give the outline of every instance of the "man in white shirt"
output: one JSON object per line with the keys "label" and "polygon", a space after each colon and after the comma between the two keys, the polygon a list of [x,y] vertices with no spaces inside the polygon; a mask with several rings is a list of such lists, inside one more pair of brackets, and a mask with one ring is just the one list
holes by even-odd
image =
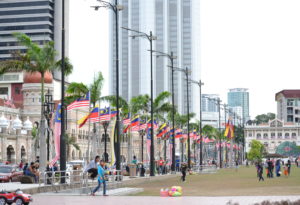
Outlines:
{"label": "man in white shirt", "polygon": [[93,161],[92,159],[85,169],[84,172],[88,172],[90,175],[90,177],[94,179],[97,175],[98,173],[97,168],[97,164],[98,164],[100,160],[100,156],[97,155]]}

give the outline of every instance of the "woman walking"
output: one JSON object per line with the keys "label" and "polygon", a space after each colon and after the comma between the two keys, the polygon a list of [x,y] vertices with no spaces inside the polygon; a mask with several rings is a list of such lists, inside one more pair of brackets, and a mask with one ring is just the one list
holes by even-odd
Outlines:
{"label": "woman walking", "polygon": [[292,161],[288,160],[287,165],[288,171],[288,175],[290,175],[291,169],[291,162]]}
{"label": "woman walking", "polygon": [[263,175],[263,167],[260,163],[257,165],[257,169],[259,180],[260,182],[261,180],[264,181],[264,179],[262,175]]}
{"label": "woman walking", "polygon": [[101,185],[102,183],[103,185],[103,196],[109,196],[107,195],[106,194],[106,186],[105,173],[104,166],[105,168],[105,163],[102,159],[100,162],[100,165],[98,165],[98,186],[92,191],[91,195],[94,196],[95,196],[95,193],[100,189]]}

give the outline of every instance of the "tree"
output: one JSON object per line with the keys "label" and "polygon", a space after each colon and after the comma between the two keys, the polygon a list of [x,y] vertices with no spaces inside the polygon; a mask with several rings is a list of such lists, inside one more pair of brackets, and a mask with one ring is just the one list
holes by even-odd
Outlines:
{"label": "tree", "polygon": [[251,161],[261,161],[263,154],[264,149],[264,145],[260,142],[256,140],[252,140],[251,143],[251,148],[248,154],[248,159]]}
{"label": "tree", "polygon": [[76,139],[74,136],[70,136],[67,134],[65,134],[65,140],[67,147],[66,145],[67,149],[67,155],[68,161],[71,154],[70,151],[71,151],[71,147],[73,147],[77,150],[80,150],[80,146],[77,144]]}
{"label": "tree", "polygon": [[67,105],[75,101],[75,100],[84,96],[88,93],[89,89],[88,86],[82,83],[81,83],[74,82],[70,83],[66,90],[67,96],[66,95],[65,100]]}
{"label": "tree", "polygon": [[267,123],[271,120],[275,119],[276,115],[273,113],[269,113],[265,114],[257,115],[255,118],[255,123],[258,124]]}
{"label": "tree", "polygon": [[[78,83],[74,82],[69,85],[66,91],[69,95],[67,98],[68,103],[72,102],[78,98],[85,96],[88,91],[90,92],[90,104],[94,107],[96,106],[97,102],[100,102],[101,98],[101,92],[103,87],[104,79],[102,72],[98,72],[94,79],[92,83],[88,86],[82,83]],[[95,143],[96,137],[96,124],[94,123],[93,131],[94,135],[93,140],[93,152],[97,151],[96,150],[96,141]],[[89,129],[88,134],[88,161],[90,157],[90,145],[91,143],[90,130]],[[90,129],[90,125],[89,128]]]}
{"label": "tree", "polygon": [[[42,47],[37,43],[33,42],[30,37],[25,34],[21,33],[14,33],[13,35],[17,38],[18,42],[22,45],[27,49],[25,53],[17,52],[14,53],[14,57],[12,60],[0,61],[0,74],[12,71],[25,71],[30,73],[34,73],[36,72],[40,73],[41,77],[41,119],[39,136],[40,142],[40,156],[41,162],[40,166],[42,171],[46,168],[46,148],[45,129],[44,102],[44,83],[46,71],[51,73],[57,69],[61,69],[61,61],[56,61],[56,56],[57,54],[54,48],[54,41],[45,42]],[[65,74],[67,75],[72,72],[73,68],[68,59],[65,59]]]}

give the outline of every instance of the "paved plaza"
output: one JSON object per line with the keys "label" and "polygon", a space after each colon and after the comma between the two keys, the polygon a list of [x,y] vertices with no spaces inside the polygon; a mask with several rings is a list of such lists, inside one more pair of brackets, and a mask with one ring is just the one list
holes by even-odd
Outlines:
{"label": "paved plaza", "polygon": [[184,204],[193,205],[224,205],[230,201],[233,203],[238,203],[241,205],[247,205],[257,203],[266,200],[274,201],[287,200],[295,201],[300,199],[300,195],[298,196],[250,196],[228,197],[183,197],[173,198],[169,197],[165,198],[161,197],[141,197],[119,196],[109,196],[105,197],[101,196],[94,196],[96,197],[88,196],[44,196],[40,195],[38,196],[34,196],[34,201],[32,205],[69,205],[83,205],[87,204],[92,205],[97,205],[101,204],[110,205],[114,205],[118,204],[123,205],[131,205],[135,204],[142,205],[156,205],[160,204],[167,205],[180,205]]}

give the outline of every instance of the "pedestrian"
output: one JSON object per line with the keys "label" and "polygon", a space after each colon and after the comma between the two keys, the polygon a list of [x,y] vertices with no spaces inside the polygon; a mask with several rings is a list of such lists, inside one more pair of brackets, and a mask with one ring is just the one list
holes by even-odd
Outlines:
{"label": "pedestrian", "polygon": [[296,156],[295,162],[297,168],[298,166],[298,158]]}
{"label": "pedestrian", "polygon": [[97,174],[97,164],[98,164],[100,160],[100,156],[97,155],[94,160],[91,160],[89,164],[87,166],[84,171],[85,172],[89,173],[89,175],[92,179],[96,178]]}
{"label": "pedestrian", "polygon": [[276,162],[275,167],[276,165],[276,176],[279,177],[281,176],[281,171],[280,173],[281,167],[280,159],[279,158]]}
{"label": "pedestrian", "polygon": [[271,162],[270,157],[267,162],[268,166],[268,172],[269,178],[273,178],[273,170],[274,166],[272,160]]}
{"label": "pedestrian", "polygon": [[260,182],[261,180],[264,181],[264,179],[262,175],[263,175],[263,167],[259,162],[257,166],[257,171],[259,179]]}
{"label": "pedestrian", "polygon": [[288,176],[288,164],[286,163],[283,168],[284,168],[284,174],[287,178]]}
{"label": "pedestrian", "polygon": [[158,160],[159,169],[159,173],[162,174],[163,174],[163,171],[164,161],[162,157],[161,156],[159,162]]}
{"label": "pedestrian", "polygon": [[25,163],[24,167],[23,165],[23,173],[25,176],[25,171],[26,171],[28,167],[28,163]]}
{"label": "pedestrian", "polygon": [[179,172],[180,170],[180,159],[178,159],[180,158],[176,159],[176,172]]}
{"label": "pedestrian", "polygon": [[19,164],[19,168],[22,169],[23,169],[24,163],[23,165],[23,160],[21,160]]}
{"label": "pedestrian", "polygon": [[289,160],[287,161],[288,175],[290,175],[291,169],[291,161]]}
{"label": "pedestrian", "polygon": [[185,179],[186,177],[187,166],[186,163],[182,163],[181,167],[181,171],[182,175],[181,178],[182,182],[185,182],[187,180]]}
{"label": "pedestrian", "polygon": [[106,193],[106,184],[105,169],[104,171],[105,165],[105,163],[102,159],[100,162],[100,165],[98,165],[98,184],[96,188],[92,191],[91,195],[94,196],[95,196],[95,194],[100,188],[102,183],[103,185],[103,196],[109,196]]}

